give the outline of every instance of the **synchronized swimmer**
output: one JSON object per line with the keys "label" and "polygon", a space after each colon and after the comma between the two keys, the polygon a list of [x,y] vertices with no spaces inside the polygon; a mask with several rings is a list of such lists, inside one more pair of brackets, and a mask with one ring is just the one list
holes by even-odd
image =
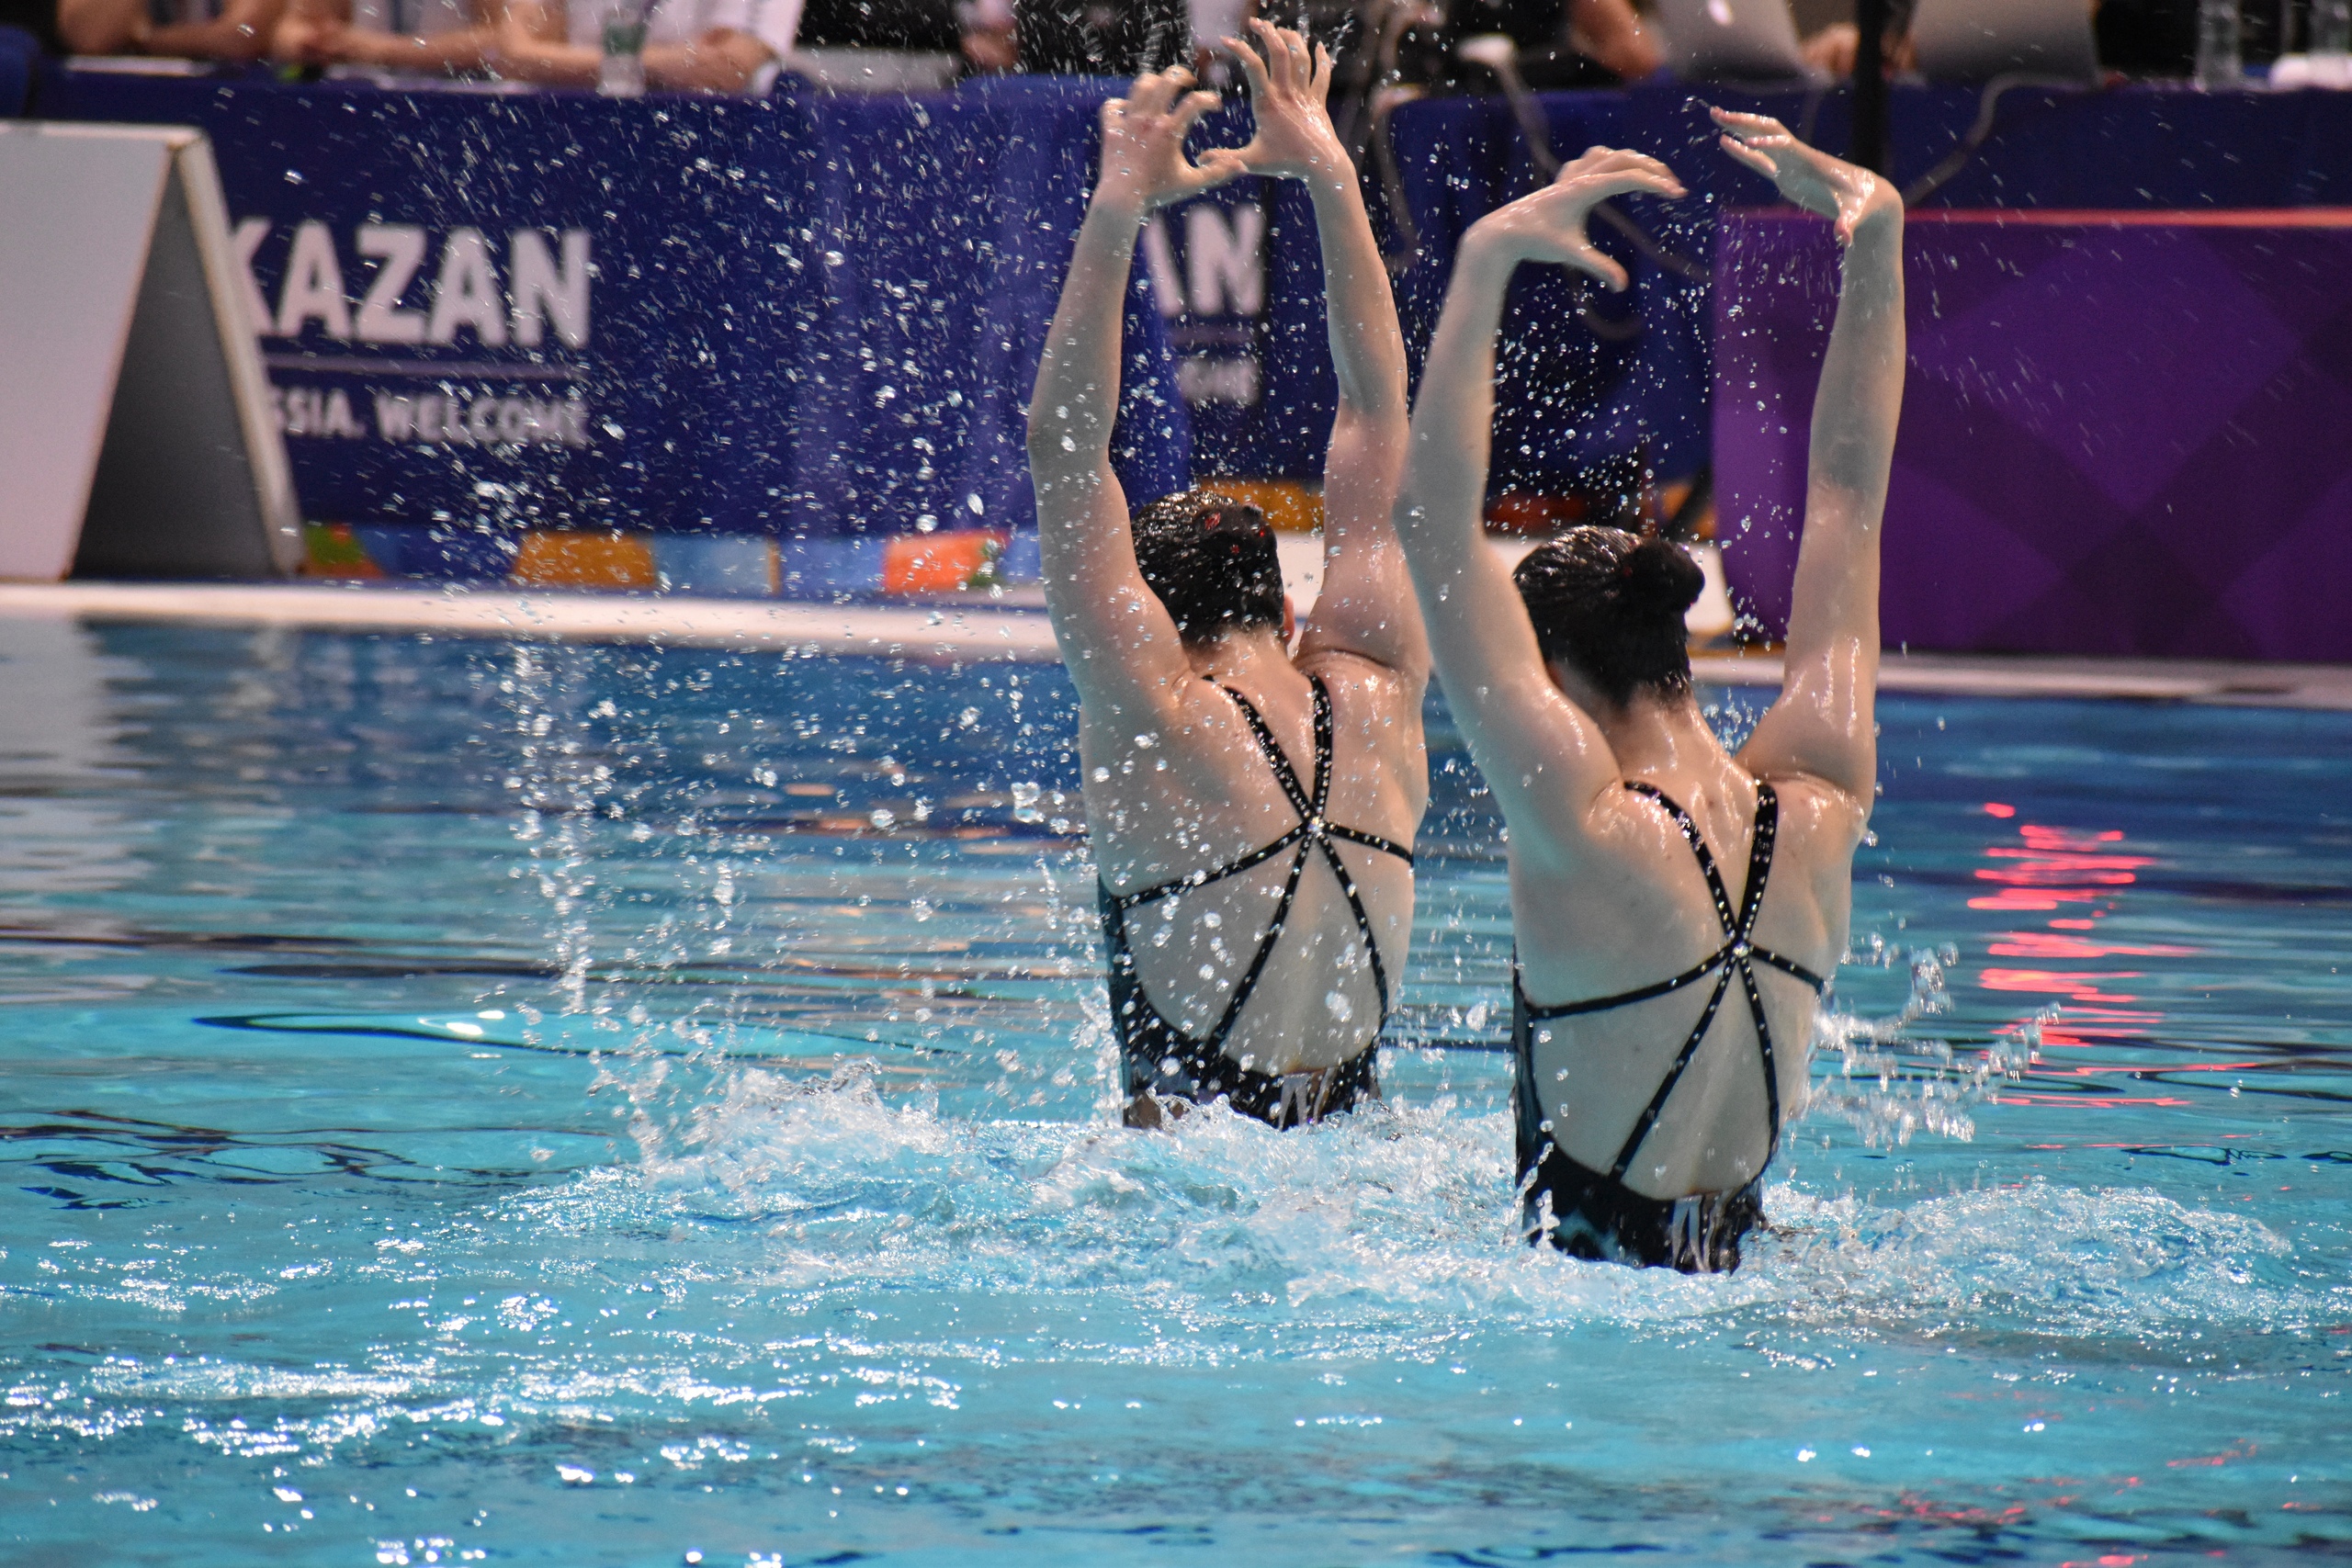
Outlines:
{"label": "synchronized swimmer", "polygon": [[[1517,1160],[1529,1237],[1578,1257],[1703,1272],[1736,1269],[1789,1107],[1802,1100],[1819,996],[1848,939],[1851,865],[1874,799],[1879,539],[1904,372],[1901,200],[1874,175],[1804,145],[1773,119],[1715,110],[1724,152],[1833,224],[1845,255],[1839,304],[1815,407],[1806,507],[1781,694],[1736,756],[1718,741],[1693,698],[1683,618],[1702,578],[1679,545],[1611,527],[1573,527],[1507,571],[1482,538],[1498,325],[1510,278],[1521,262],[1566,264],[1621,289],[1626,276],[1587,238],[1589,209],[1617,194],[1683,195],[1666,165],[1645,155],[1595,147],[1544,189],[1485,216],[1465,234],[1408,426],[1402,335],[1354,178],[1322,105],[1331,62],[1294,32],[1253,22],[1261,53],[1228,39],[1250,81],[1257,130],[1249,146],[1184,156],[1183,135],[1214,102],[1182,70],[1146,75],[1103,109],[1102,171],[1040,369],[1029,421],[1049,610],[1080,700],[1081,758],[1132,1126],[1152,1127],[1214,1099],[1280,1126],[1313,1121],[1377,1096],[1374,1046],[1401,976],[1412,916],[1411,844],[1428,797],[1419,708],[1431,661],[1510,831]],[[1199,489],[1152,502],[1131,517],[1109,463],[1124,287],[1145,215],[1245,173],[1301,178],[1316,201],[1340,397],[1325,469],[1327,584],[1293,656],[1271,532],[1256,511]]]}
{"label": "synchronized swimmer", "polygon": [[[1102,109],[1102,169],[1041,364],[1028,423],[1048,609],[1079,698],[1084,799],[1098,866],[1114,1026],[1123,1051],[1129,1125],[1150,1127],[1215,1098],[1279,1126],[1311,1121],[1376,1094],[1374,1046],[1402,976],[1413,918],[1412,843],[1429,796],[1421,720],[1429,653],[1391,519],[1404,468],[1408,420],[1405,354],[1385,267],[1351,166],[1325,107],[1333,62],[1294,32],[1251,22],[1265,56],[1228,39],[1251,86],[1257,132],[1248,146],[1186,159],[1183,137],[1216,100],[1182,70],[1146,75]],[[1246,173],[1299,179],[1313,197],[1323,257],[1339,403],[1325,463],[1326,584],[1295,652],[1273,535],[1259,510],[1197,490],[1155,501],[1132,516],[1110,462],[1126,287],[1140,226],[1150,210]]]}

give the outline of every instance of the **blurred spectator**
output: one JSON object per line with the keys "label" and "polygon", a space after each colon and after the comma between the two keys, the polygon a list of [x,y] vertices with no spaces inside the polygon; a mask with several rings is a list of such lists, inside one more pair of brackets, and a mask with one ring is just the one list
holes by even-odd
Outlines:
{"label": "blurred spectator", "polygon": [[1019,62],[1012,0],[959,0],[956,9],[962,51],[971,70],[981,73],[1008,73],[1016,69]]}
{"label": "blurred spectator", "polygon": [[272,55],[282,62],[311,65],[356,64],[394,71],[466,73],[480,72],[495,54],[499,17],[494,0],[290,0],[273,38]]}
{"label": "blurred spectator", "polygon": [[257,60],[267,51],[286,0],[59,0],[57,29],[67,50],[75,54],[111,55],[140,53],[179,58],[248,61]]}
{"label": "blurred spectator", "polygon": [[[2198,0],[2091,0],[2099,61],[2104,67],[2137,76],[2186,76],[2194,69]],[[1840,21],[1820,28],[1804,39],[1804,51],[1808,63],[1834,77],[1851,75],[1860,36],[1852,22]],[[1890,72],[1907,72],[1917,69],[1908,34],[1911,4],[1897,0],[1891,6],[1884,54]],[[2248,20],[2269,21],[2277,13],[2255,7]]]}
{"label": "blurred spectator", "polygon": [[[646,85],[658,89],[763,94],[792,49],[800,18],[800,0],[655,0],[644,17],[643,63]],[[605,21],[625,9],[614,0],[508,0],[499,28],[496,65],[501,74],[510,79],[567,86],[593,86],[599,81]]]}
{"label": "blurred spectator", "polygon": [[[1832,78],[1850,77],[1859,51],[1860,32],[1854,23],[1837,22],[1804,39],[1801,48],[1806,64]],[[1908,34],[1906,15],[1903,21],[1891,25],[1883,37],[1883,58],[1890,72],[1905,72],[1915,69],[1915,60]]]}
{"label": "blurred spectator", "polygon": [[1191,21],[1184,0],[1015,0],[1015,33],[1020,69],[1026,73],[1133,76],[1143,72],[1194,62]]}
{"label": "blurred spectator", "polygon": [[1644,24],[1629,0],[1451,0],[1449,31],[1456,39],[1487,34],[1508,35],[1518,47],[1518,72],[1529,86],[1540,89],[1644,79],[1659,70],[1665,58],[1657,39]]}
{"label": "blurred spectator", "polygon": [[44,53],[54,55],[65,53],[66,48],[57,28],[57,6],[54,0],[0,0],[0,28],[16,28],[33,37]]}
{"label": "blurred spectator", "polygon": [[[1244,16],[1261,8],[1244,0],[1015,0],[1018,52],[1023,71],[1128,76],[1177,62],[1207,70]],[[1531,87],[1585,85],[1646,77],[1661,67],[1664,52],[1629,0],[1442,0],[1444,50],[1464,39],[1499,34],[1514,40],[1518,72]],[[1373,48],[1365,30],[1374,6],[1317,5],[1309,0],[1307,25],[1314,37],[1332,40],[1336,54]],[[1437,62],[1430,69],[1450,74],[1453,66]]]}
{"label": "blurred spectator", "polygon": [[805,0],[797,34],[799,48],[865,49],[913,52],[955,54],[959,51],[962,32],[955,0]]}

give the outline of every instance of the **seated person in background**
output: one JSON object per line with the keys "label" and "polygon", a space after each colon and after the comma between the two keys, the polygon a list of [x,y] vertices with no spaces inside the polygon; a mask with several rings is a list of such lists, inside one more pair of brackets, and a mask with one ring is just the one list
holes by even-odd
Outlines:
{"label": "seated person in background", "polygon": [[276,31],[270,53],[280,62],[313,65],[356,64],[405,72],[472,73],[481,71],[496,53],[499,17],[494,0],[290,0]]}
{"label": "seated person in background", "polygon": [[267,50],[286,0],[59,0],[57,29],[70,53],[86,55],[145,54],[166,57],[246,62],[260,59]]}
{"label": "seated person in background", "polygon": [[58,6],[54,0],[0,0],[0,28],[14,28],[32,36],[44,54],[58,55],[66,53],[66,46],[58,30]]}
{"label": "seated person in background", "polygon": [[1539,89],[1609,84],[1612,80],[1638,81],[1657,72],[1665,58],[1657,37],[1645,28],[1629,0],[1453,0],[1449,11],[1449,33],[1455,40],[1487,34],[1508,35],[1519,48],[1519,73],[1529,86]]}
{"label": "seated person in background", "polygon": [[1189,13],[1183,0],[1014,0],[1015,31],[1019,69],[1024,73],[1133,76],[1193,60]]}
{"label": "seated person in background", "polygon": [[956,9],[961,50],[970,70],[978,73],[1011,73],[1018,67],[1014,11],[1011,0],[959,0]]}
{"label": "seated person in background", "polygon": [[813,49],[865,49],[922,53],[957,53],[962,39],[956,0],[804,0],[797,30],[797,47]]}
{"label": "seated person in background", "polygon": [[[2103,68],[2139,76],[2177,77],[2190,74],[2196,59],[2197,0],[2088,0],[2094,17],[2098,54]],[[1860,37],[1854,24],[1839,21],[1806,38],[1803,46],[1807,63],[1829,75],[1841,78],[1852,74]],[[1891,73],[1917,69],[1909,34],[1912,0],[1895,0],[1890,6],[1883,57]]]}
{"label": "seated person in background", "polygon": [[[801,0],[655,0],[645,16],[644,69],[647,85],[658,90],[764,93],[794,45]],[[612,0],[508,0],[499,28],[496,67],[504,78],[560,86],[594,86],[599,77],[604,24],[616,8]]]}
{"label": "seated person in background", "polygon": [[[1804,38],[1801,47],[1806,64],[1828,76],[1841,78],[1851,76],[1859,49],[1860,32],[1853,21],[1841,19]],[[1883,60],[1889,72],[1905,72],[1915,68],[1908,34],[1914,0],[1889,0],[1883,40]]]}

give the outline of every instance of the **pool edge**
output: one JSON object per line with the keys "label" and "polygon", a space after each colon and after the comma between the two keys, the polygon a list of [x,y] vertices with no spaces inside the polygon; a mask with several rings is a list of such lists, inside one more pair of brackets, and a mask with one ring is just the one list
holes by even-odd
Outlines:
{"label": "pool edge", "polygon": [[[894,605],[566,592],[288,585],[79,582],[0,584],[0,616],[291,627],[560,641],[641,643],[760,651],[793,649],[824,654],[960,662],[1055,662],[1059,659],[1047,618],[1034,609],[961,600]],[[2131,659],[1888,652],[1883,656],[1880,687],[1884,691],[1982,696],[2128,699],[2352,712],[2352,666]],[[1777,685],[1783,667],[1777,652],[1694,654],[1692,673],[1702,682],[1730,685]]]}

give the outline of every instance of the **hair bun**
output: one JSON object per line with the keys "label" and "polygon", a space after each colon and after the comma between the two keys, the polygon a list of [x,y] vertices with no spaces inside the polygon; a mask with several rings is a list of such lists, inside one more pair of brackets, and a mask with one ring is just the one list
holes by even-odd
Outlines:
{"label": "hair bun", "polygon": [[1620,604],[1628,610],[1679,615],[1696,602],[1705,584],[1702,571],[1683,547],[1662,537],[1643,538],[1620,562],[1620,583],[1616,596]]}

